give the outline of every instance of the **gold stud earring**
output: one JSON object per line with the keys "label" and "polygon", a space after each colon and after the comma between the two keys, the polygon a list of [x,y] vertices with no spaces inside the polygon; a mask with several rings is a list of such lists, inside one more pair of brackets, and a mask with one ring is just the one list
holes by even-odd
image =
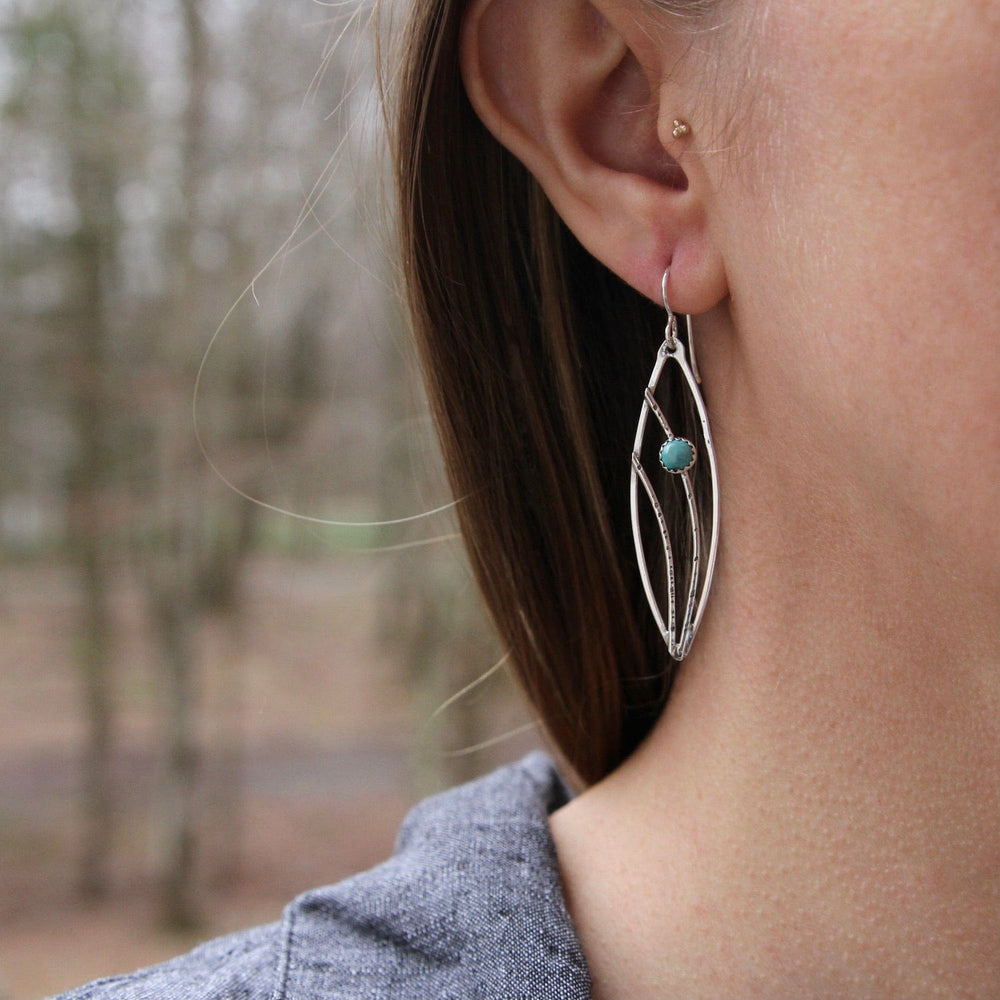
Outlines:
{"label": "gold stud earring", "polygon": [[673,122],[672,134],[675,139],[679,139],[686,136],[690,135],[692,130],[688,123],[679,119],[674,119]]}

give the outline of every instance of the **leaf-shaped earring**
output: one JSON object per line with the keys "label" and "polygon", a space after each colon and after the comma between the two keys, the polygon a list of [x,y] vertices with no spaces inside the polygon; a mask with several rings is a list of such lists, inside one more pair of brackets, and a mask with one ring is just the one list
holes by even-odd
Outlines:
{"label": "leaf-shaped earring", "polygon": [[[690,320],[685,318],[690,364],[685,346],[678,334],[678,321],[667,300],[668,268],[663,275],[661,287],[667,318],[664,340],[660,347],[644,396],[633,447],[630,492],[632,526],[640,575],[650,608],[671,656],[677,660],[683,659],[688,653],[705,611],[716,560],[718,537],[718,482],[716,461],[705,404],[700,391]],[[685,519],[690,537],[683,614],[678,610],[678,575],[670,526],[661,500],[641,461],[649,414],[654,416],[665,437],[659,449],[659,463],[665,472],[680,479],[684,496]],[[699,444],[674,434],[655,396],[663,370],[671,361],[678,366],[701,430]],[[644,545],[639,513],[639,489],[640,483],[654,513],[665,562],[667,593],[663,603],[655,590]],[[699,490],[709,508],[703,521],[699,513],[693,476],[708,477],[707,487]],[[709,533],[707,544],[704,536],[707,524]]]}

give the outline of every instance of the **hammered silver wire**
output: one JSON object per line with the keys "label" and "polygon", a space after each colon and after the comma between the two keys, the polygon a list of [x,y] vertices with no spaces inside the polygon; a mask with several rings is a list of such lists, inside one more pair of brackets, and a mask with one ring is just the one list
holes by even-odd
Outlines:
{"label": "hammered silver wire", "polygon": [[[700,380],[696,367],[692,332],[689,319],[685,325],[692,356],[690,365],[684,345],[679,336],[677,319],[667,300],[668,269],[664,274],[661,287],[667,316],[665,336],[645,391],[633,447],[630,483],[630,505],[633,533],[640,575],[649,606],[670,655],[681,661],[688,653],[704,614],[714,572],[718,540],[718,481],[716,461],[705,404],[698,387]],[[707,461],[710,479],[710,535],[703,566],[703,531],[697,508],[690,469],[679,473],[683,486],[691,535],[691,564],[683,616],[678,629],[677,585],[673,548],[663,508],[640,457],[649,415],[653,415],[669,441],[676,438],[655,398],[655,393],[664,368],[669,360],[676,363],[692,396],[702,433],[702,451]],[[639,520],[639,488],[640,483],[654,512],[664,553],[667,573],[666,622],[650,576]]]}

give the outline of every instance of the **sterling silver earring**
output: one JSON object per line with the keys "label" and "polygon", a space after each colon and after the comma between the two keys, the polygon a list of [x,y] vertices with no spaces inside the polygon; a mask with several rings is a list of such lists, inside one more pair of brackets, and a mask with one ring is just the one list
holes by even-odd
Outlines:
{"label": "sterling silver earring", "polygon": [[[706,409],[700,390],[690,318],[684,317],[688,349],[678,335],[678,319],[671,309],[667,297],[669,266],[662,277],[661,290],[667,317],[665,336],[644,394],[631,458],[630,509],[638,566],[647,600],[670,655],[679,662],[687,655],[704,614],[714,571],[718,540],[718,482],[716,461]],[[659,464],[668,475],[678,477],[682,486],[686,516],[675,520],[685,523],[689,543],[687,572],[680,574],[675,562],[675,547],[679,547],[680,539],[671,540],[671,526],[664,511],[664,506],[642,462],[648,419],[652,413],[666,438],[659,447]],[[670,361],[678,366],[701,432],[698,443],[674,434],[655,395],[663,370]],[[662,602],[652,581],[650,562],[647,558],[639,516],[639,491],[640,483],[654,513],[664,557],[667,592]],[[683,609],[678,608],[678,574],[683,578],[685,594]],[[708,508],[701,516],[696,497],[696,478],[699,494]]]}

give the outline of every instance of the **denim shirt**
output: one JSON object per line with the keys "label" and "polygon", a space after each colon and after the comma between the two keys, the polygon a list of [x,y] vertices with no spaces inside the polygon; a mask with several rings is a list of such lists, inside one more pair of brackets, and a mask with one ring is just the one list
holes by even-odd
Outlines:
{"label": "denim shirt", "polygon": [[578,940],[566,909],[547,815],[568,800],[568,792],[550,759],[537,753],[477,781],[426,800],[412,811],[402,826],[394,855],[380,866],[338,884],[305,893],[288,906],[281,922],[211,941],[182,957],[130,975],[102,980],[64,995],[61,1000],[410,1000],[587,1000],[591,983]]}

